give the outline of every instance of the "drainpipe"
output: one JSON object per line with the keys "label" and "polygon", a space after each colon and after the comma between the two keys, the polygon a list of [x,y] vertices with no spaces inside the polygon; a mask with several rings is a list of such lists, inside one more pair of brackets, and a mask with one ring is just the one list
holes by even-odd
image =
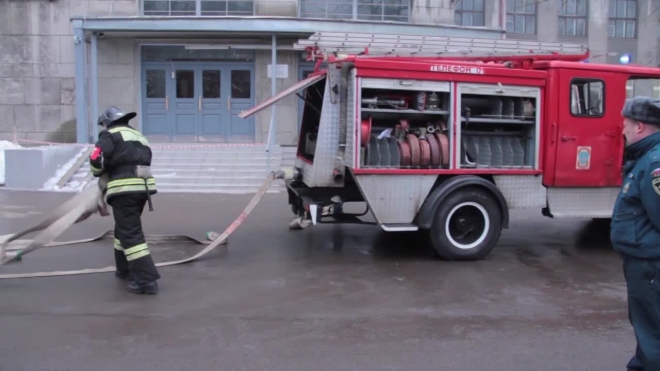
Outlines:
{"label": "drainpipe", "polygon": [[499,0],[500,12],[499,11],[500,19],[500,27],[505,31],[502,35],[502,39],[506,39],[506,0]]}
{"label": "drainpipe", "polygon": [[[277,37],[275,33],[272,36],[271,61],[271,95],[274,96],[277,94],[276,83],[276,65],[277,41]],[[272,171],[271,170],[271,148],[273,131],[275,130],[276,118],[276,103],[271,106],[271,118],[268,133],[267,145],[268,167],[268,172]]]}
{"label": "drainpipe", "polygon": [[92,120],[91,124],[93,136],[93,143],[98,139],[98,129],[97,120],[99,115],[98,110],[98,53],[97,34],[93,31],[91,34],[90,68],[90,80],[91,106]]}
{"label": "drainpipe", "polygon": [[85,36],[83,28],[82,21],[78,20],[72,20],[73,32],[75,71],[75,88],[76,118],[76,143],[89,143],[89,133],[87,123],[87,105],[86,86],[85,81],[86,77],[85,70],[85,59],[86,49]]}

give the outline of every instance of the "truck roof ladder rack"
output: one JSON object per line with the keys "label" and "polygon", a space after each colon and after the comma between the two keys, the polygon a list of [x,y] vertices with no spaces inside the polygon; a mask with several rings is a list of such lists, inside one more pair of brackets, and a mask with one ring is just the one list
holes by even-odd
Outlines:
{"label": "truck roof ladder rack", "polygon": [[358,58],[374,58],[401,57],[440,60],[444,59],[470,61],[493,62],[497,63],[506,62],[514,63],[520,67],[535,61],[546,60],[583,61],[589,57],[589,50],[585,45],[570,43],[547,42],[514,40],[467,38],[443,36],[422,36],[328,32],[318,32],[306,39],[300,39],[294,45],[294,49],[307,50],[309,60],[326,59],[331,56],[349,55]]}

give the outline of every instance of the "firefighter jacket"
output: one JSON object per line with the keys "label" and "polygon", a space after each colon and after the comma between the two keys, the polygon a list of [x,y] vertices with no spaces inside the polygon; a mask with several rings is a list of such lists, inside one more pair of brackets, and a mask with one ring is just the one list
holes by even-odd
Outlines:
{"label": "firefighter jacket", "polygon": [[614,250],[626,257],[632,257],[646,259],[653,259],[660,258],[660,132],[651,135],[631,145],[626,148],[626,162],[624,166],[622,187],[615,204],[612,216],[610,236]]}
{"label": "firefighter jacket", "polygon": [[114,196],[121,194],[140,193],[146,193],[147,184],[151,195],[157,193],[154,177],[147,178],[145,186],[145,179],[137,177],[135,171],[135,165],[151,166],[152,154],[148,141],[142,134],[125,123],[113,124],[99,133],[99,138],[90,157],[90,169],[95,178],[106,172],[110,178],[107,185],[106,196],[108,200]]}

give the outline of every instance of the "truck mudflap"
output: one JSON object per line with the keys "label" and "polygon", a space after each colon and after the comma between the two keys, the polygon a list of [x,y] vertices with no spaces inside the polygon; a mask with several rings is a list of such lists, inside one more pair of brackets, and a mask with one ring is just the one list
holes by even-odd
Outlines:
{"label": "truck mudflap", "polygon": [[422,205],[418,213],[416,223],[421,229],[430,229],[438,208],[444,199],[453,192],[467,186],[479,186],[488,190],[496,199],[500,207],[502,218],[502,228],[508,228],[509,220],[509,209],[505,198],[493,183],[481,177],[472,175],[463,175],[450,178],[443,182],[433,190],[431,192]]}
{"label": "truck mudflap", "polygon": [[287,189],[289,205],[291,205],[293,214],[304,219],[309,218],[312,224],[316,225],[317,223],[328,224],[368,224],[372,225],[377,223],[362,220],[358,218],[364,216],[370,211],[367,204],[366,210],[361,213],[345,213],[342,206],[346,203],[356,202],[361,203],[365,201],[359,191],[354,187],[308,187],[299,180],[292,180],[285,183]]}

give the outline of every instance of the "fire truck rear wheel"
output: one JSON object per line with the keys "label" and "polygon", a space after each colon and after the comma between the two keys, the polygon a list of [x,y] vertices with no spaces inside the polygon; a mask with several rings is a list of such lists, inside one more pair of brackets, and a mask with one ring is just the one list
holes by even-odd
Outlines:
{"label": "fire truck rear wheel", "polygon": [[440,204],[429,232],[430,241],[434,251],[439,257],[448,260],[479,260],[484,258],[492,251],[500,237],[502,227],[500,206],[494,197],[487,191],[480,188],[470,187],[455,191],[451,194]]}

